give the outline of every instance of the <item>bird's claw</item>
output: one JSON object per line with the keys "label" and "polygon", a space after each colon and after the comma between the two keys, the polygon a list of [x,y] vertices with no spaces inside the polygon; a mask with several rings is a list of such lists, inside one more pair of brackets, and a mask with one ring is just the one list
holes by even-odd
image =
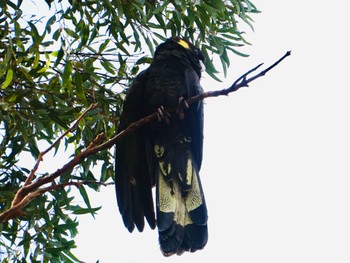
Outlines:
{"label": "bird's claw", "polygon": [[158,120],[159,122],[164,121],[165,121],[166,124],[169,124],[170,123],[170,119],[169,119],[171,115],[165,110],[163,106],[161,106],[157,109],[158,115]]}
{"label": "bird's claw", "polygon": [[178,104],[178,108],[177,112],[179,117],[181,120],[184,119],[185,114],[184,111],[185,109],[186,111],[189,107],[188,103],[187,102],[184,97],[180,97],[179,100]]}

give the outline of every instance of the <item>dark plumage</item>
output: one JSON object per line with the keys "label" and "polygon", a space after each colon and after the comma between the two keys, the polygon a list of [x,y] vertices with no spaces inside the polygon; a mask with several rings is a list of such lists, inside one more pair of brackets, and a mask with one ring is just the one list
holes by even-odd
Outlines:
{"label": "dark plumage", "polygon": [[[183,111],[170,113],[169,121],[154,122],[139,129],[119,142],[116,147],[116,169],[115,179],[118,205],[125,225],[131,233],[136,225],[139,231],[143,230],[145,217],[152,229],[157,225],[159,233],[159,241],[163,255],[181,254],[184,250],[193,252],[204,247],[208,240],[207,223],[207,211],[199,175],[202,159],[203,137],[203,103],[199,102],[191,105],[188,109],[181,101],[201,93],[202,89],[199,82],[201,77],[201,66],[200,61],[205,61],[201,51],[188,42],[179,38],[170,38],[158,46],[152,63],[149,68],[139,74],[133,82],[126,97],[118,130],[120,132],[133,122],[156,111],[162,106],[166,108],[176,108],[180,104]],[[157,221],[155,217],[153,201],[151,188],[156,185],[156,207]]]}

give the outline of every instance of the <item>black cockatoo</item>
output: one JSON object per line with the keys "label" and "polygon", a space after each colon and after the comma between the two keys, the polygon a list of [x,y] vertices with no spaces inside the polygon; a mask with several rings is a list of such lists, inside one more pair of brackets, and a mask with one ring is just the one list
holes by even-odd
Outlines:
{"label": "black cockatoo", "polygon": [[[208,239],[207,218],[207,209],[199,175],[202,159],[203,137],[203,105],[201,101],[188,106],[184,100],[202,92],[200,81],[202,68],[200,63],[204,61],[203,53],[192,44],[178,37],[168,39],[157,47],[151,65],[137,76],[130,86],[123,108],[123,112],[119,124],[118,131],[122,131],[131,123],[159,110],[163,121],[155,121],[140,128],[116,144],[115,182],[118,205],[125,225],[129,231],[133,231],[135,224],[139,231],[143,231],[145,217],[152,229],[157,226],[159,233],[159,240],[162,253],[166,256],[174,254],[180,254],[185,251],[193,252],[204,247]],[[155,216],[152,192],[152,186],[156,186],[156,216]],[[178,111],[167,113],[168,108],[178,108]]]}

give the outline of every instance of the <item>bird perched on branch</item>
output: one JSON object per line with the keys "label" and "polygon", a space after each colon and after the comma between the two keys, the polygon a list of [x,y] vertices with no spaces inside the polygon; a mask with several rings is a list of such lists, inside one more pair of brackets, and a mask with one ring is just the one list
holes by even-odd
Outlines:
{"label": "bird perched on branch", "polygon": [[[202,159],[203,137],[203,105],[202,101],[190,105],[186,104],[186,99],[201,93],[202,89],[200,85],[201,71],[201,62],[205,61],[201,51],[188,41],[176,37],[168,39],[157,47],[152,63],[149,67],[138,75],[132,83],[126,97],[118,129],[119,133],[134,122],[157,111],[160,120],[143,126],[116,144],[115,184],[118,204],[125,226],[131,233],[136,225],[138,231],[143,232],[145,217],[152,230],[157,226],[159,233],[159,240],[162,253],[166,256],[176,254],[180,255],[185,251],[193,252],[204,247],[208,239],[207,221],[208,217],[206,205],[199,175]],[[155,216],[152,192],[152,186],[156,186],[156,214]]]}

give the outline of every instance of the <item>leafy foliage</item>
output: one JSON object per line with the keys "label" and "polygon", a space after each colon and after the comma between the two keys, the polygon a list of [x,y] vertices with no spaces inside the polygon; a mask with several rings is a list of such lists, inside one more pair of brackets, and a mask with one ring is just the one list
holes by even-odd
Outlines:
{"label": "leafy foliage", "polygon": [[[75,154],[81,152],[101,131],[109,138],[114,135],[119,117],[125,89],[138,72],[149,63],[156,46],[168,37],[178,35],[186,38],[202,48],[207,60],[206,70],[215,80],[217,71],[213,65],[212,54],[219,56],[224,73],[230,64],[228,52],[244,56],[237,48],[247,43],[236,25],[241,20],[251,26],[250,13],[258,13],[256,7],[248,0],[194,0],[190,1],[176,0],[161,1],[149,0],[136,0],[120,1],[116,0],[62,1],[47,0],[43,1],[0,1],[0,193],[0,212],[6,211],[10,207],[15,194],[23,185],[32,167],[19,162],[25,152],[37,159],[43,140],[50,145],[91,103],[98,103],[99,107],[86,115],[77,128],[61,141],[66,148],[75,149]],[[26,206],[22,214],[0,225],[0,258],[5,262],[79,262],[71,252],[78,225],[76,215],[89,213],[94,214],[99,208],[92,208],[85,187],[80,185],[79,190],[85,203],[83,207],[74,203],[69,187],[58,189],[37,197]],[[71,181],[94,181],[107,182],[113,176],[113,159],[110,151],[103,151],[82,161],[79,167],[55,180],[52,184],[61,184]],[[99,175],[92,174],[90,168],[99,162],[103,164]],[[96,184],[87,184],[96,191]],[[36,178],[46,176],[36,174]],[[48,12],[38,12],[44,9]],[[50,15],[40,16],[45,13]]]}

